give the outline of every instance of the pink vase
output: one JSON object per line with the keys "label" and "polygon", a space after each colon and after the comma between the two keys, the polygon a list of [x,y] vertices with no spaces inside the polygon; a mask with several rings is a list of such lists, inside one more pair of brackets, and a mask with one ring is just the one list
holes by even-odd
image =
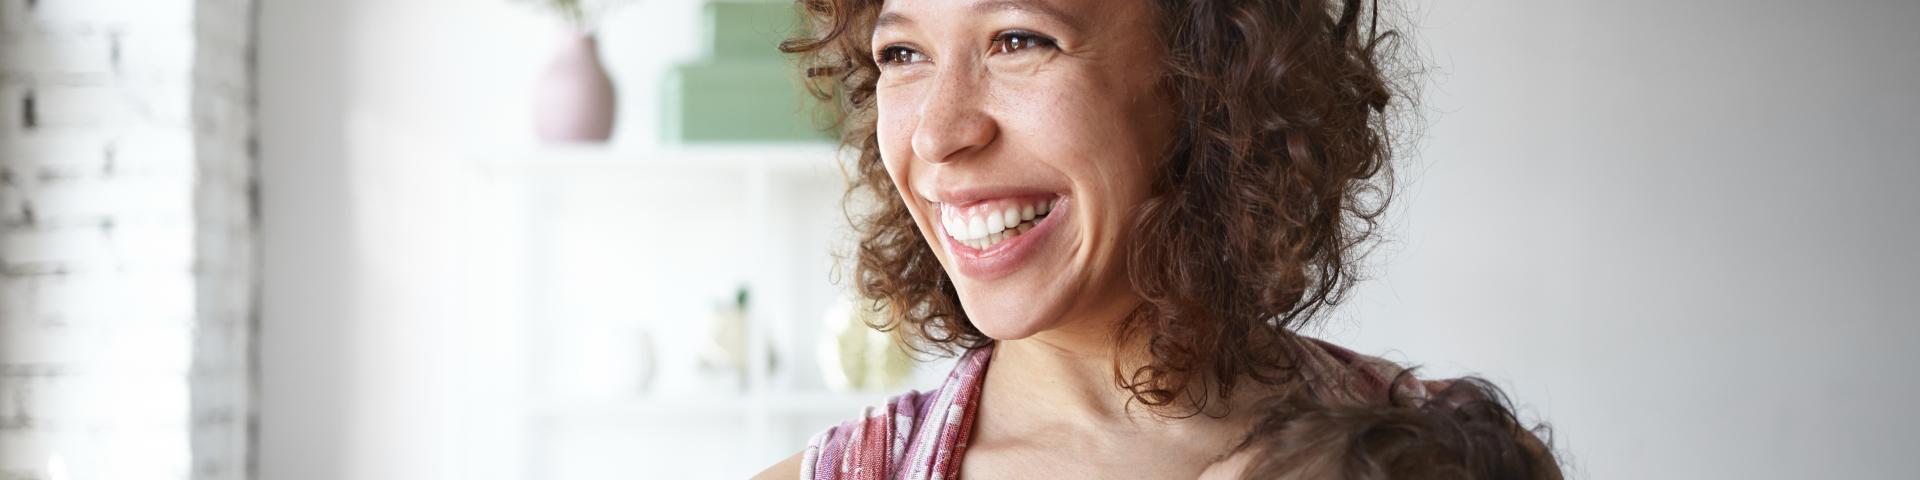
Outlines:
{"label": "pink vase", "polygon": [[571,34],[562,41],[537,86],[535,112],[535,122],[538,136],[542,141],[571,143],[604,142],[610,138],[615,119],[616,97],[612,83],[600,60],[596,38],[590,34]]}

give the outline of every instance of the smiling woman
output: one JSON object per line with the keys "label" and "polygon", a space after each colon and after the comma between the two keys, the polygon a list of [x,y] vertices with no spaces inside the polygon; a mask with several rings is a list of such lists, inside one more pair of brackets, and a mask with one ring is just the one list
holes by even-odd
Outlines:
{"label": "smiling woman", "polygon": [[946,384],[933,391],[907,393],[815,438],[806,450],[762,475],[769,478],[1034,478],[1192,478],[1240,444],[1262,413],[1256,406],[1273,398],[1309,398],[1315,406],[1383,403],[1393,393],[1424,399],[1428,384],[1398,374],[1399,367],[1294,333],[1351,286],[1353,268],[1391,189],[1389,114],[1406,101],[1389,80],[1393,34],[1377,28],[1377,8],[1359,1],[1055,0],[802,0],[814,34],[787,41],[782,50],[800,55],[821,96],[840,109],[846,144],[859,150],[851,191],[878,207],[855,222],[861,236],[854,279],[860,292],[893,315],[879,326],[914,348],[963,355]]}

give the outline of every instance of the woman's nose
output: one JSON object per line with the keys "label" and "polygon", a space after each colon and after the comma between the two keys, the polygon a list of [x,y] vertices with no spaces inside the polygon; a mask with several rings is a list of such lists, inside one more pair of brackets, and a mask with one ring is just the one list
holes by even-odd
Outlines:
{"label": "woman's nose", "polygon": [[923,98],[919,110],[919,117],[911,143],[916,157],[931,163],[948,163],[983,149],[997,138],[997,124],[984,108],[979,78],[970,71],[946,71],[938,75],[932,88]]}

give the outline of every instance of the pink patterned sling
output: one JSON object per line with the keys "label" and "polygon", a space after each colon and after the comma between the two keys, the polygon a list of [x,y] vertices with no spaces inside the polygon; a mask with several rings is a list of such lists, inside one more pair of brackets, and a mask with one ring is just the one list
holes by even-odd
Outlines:
{"label": "pink patterned sling", "polygon": [[[882,406],[864,408],[861,417],[827,429],[811,439],[802,457],[801,478],[815,480],[948,480],[958,478],[961,461],[967,448],[993,348],[992,344],[965,352],[942,385],[931,392],[911,391],[891,398]],[[1359,354],[1333,344],[1299,336],[1309,371],[1335,373],[1314,378],[1309,383],[1325,400],[1367,403],[1385,402],[1391,389],[1403,398],[1426,398],[1430,392],[1445,388],[1446,381],[1421,381],[1399,374],[1405,369],[1389,361]]]}
{"label": "pink patterned sling", "polygon": [[812,438],[803,455],[801,479],[839,479],[853,480],[884,479],[957,479],[961,456],[965,453],[993,345],[989,345],[964,352],[942,386],[929,392],[911,391],[891,398],[884,406],[865,408],[861,417],[830,428]]}

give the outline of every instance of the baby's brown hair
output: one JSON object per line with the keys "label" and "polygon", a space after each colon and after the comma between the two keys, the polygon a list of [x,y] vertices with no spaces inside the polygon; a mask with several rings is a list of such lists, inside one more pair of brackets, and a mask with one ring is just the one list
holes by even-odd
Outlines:
{"label": "baby's brown hair", "polygon": [[1288,398],[1271,407],[1272,413],[1258,423],[1235,452],[1248,456],[1238,478],[1263,480],[1300,478],[1387,479],[1562,479],[1562,473],[1547,441],[1547,427],[1525,428],[1515,416],[1506,397],[1495,386],[1472,377],[1455,380],[1426,398],[1392,397],[1388,405],[1352,405],[1326,406],[1300,397]]}

